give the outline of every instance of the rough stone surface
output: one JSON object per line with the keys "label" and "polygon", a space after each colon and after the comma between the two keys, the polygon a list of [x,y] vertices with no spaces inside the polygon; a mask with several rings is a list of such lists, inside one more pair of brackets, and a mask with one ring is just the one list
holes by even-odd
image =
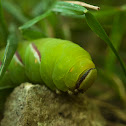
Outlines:
{"label": "rough stone surface", "polygon": [[5,107],[4,117],[1,123],[1,126],[102,126],[106,125],[104,120],[100,114],[99,109],[98,111],[97,106],[89,101],[84,94],[80,95],[76,95],[72,96],[64,94],[60,95],[56,94],[48,89],[44,86],[37,85],[33,85],[29,83],[24,83],[15,89],[8,98]]}

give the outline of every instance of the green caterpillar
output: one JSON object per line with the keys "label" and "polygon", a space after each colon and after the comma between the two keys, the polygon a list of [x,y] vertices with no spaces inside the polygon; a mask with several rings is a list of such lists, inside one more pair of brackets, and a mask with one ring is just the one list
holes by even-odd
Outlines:
{"label": "green caterpillar", "polygon": [[[97,74],[97,69],[96,71],[95,66],[90,57],[89,53],[82,48],[78,45],[69,41],[65,40],[50,38],[46,38],[42,39],[34,40],[30,42],[28,42],[20,43],[18,49],[13,57],[11,62],[3,78],[0,83],[0,86],[3,85],[5,86],[6,84],[13,85],[18,85],[24,82],[28,82],[29,81],[33,83],[37,83],[41,84],[44,82],[46,86],[53,90],[57,91],[56,90],[64,92],[73,92],[73,93],[87,90],[92,84],[96,78]],[[4,48],[0,53],[0,60],[1,62],[4,54]]]}

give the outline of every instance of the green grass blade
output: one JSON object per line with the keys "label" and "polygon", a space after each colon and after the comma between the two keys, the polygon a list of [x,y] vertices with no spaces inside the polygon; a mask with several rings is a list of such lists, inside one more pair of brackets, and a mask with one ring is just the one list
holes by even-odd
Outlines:
{"label": "green grass blade", "polygon": [[17,36],[16,36],[14,27],[12,27],[10,31],[11,32],[9,36],[8,35],[7,43],[5,51],[4,56],[1,67],[0,68],[0,80],[1,80],[4,74],[5,73],[8,66],[11,61],[12,58],[17,48]]}
{"label": "green grass blade", "polygon": [[[116,13],[115,17],[114,17],[112,29],[110,37],[111,40],[117,51],[119,48],[124,34],[125,29],[124,31],[125,26],[124,28],[125,24],[125,19],[124,19],[126,16],[125,14],[121,13]],[[107,54],[105,65],[105,69],[110,72],[114,71],[115,65],[114,65],[116,58],[112,51],[112,50],[109,49],[108,52],[108,56]]]}
{"label": "green grass blade", "polygon": [[123,62],[115,48],[109,38],[104,30],[100,24],[97,20],[92,14],[88,12],[88,13],[85,14],[85,16],[87,23],[92,30],[94,32],[103,40],[107,43],[114,53],[119,61],[122,68],[124,72],[124,73],[126,77],[126,69]]}
{"label": "green grass blade", "polygon": [[79,15],[82,15],[88,11],[85,7],[75,4],[66,2],[61,1],[63,2],[59,1],[61,2],[57,2],[52,10],[55,12],[58,12],[62,15],[67,16],[71,16],[75,17]]}
{"label": "green grass blade", "polygon": [[55,6],[53,10],[57,9],[58,10],[63,12],[65,10],[70,10],[82,13],[87,12],[87,9],[84,7],[83,6],[71,3],[60,1],[56,3]]}
{"label": "green grass blade", "polygon": [[23,30],[28,28],[32,26],[41,20],[45,18],[50,15],[51,11],[52,10],[48,10],[48,11],[41,15],[36,17],[31,20],[27,22],[23,25],[18,28],[21,30]]}
{"label": "green grass blade", "polygon": [[84,16],[82,15],[87,12],[87,9],[79,5],[69,3],[65,2],[57,2],[51,6],[51,9],[50,9],[46,12],[43,14],[38,16],[27,22],[23,25],[18,28],[21,30],[23,30],[28,28],[32,26],[41,20],[47,17],[51,14],[52,11],[64,13],[62,14],[67,15],[74,15],[75,17],[80,15]]}
{"label": "green grass blade", "polygon": [[8,29],[7,28],[5,19],[3,13],[2,4],[1,0],[0,1],[0,22],[3,33],[5,41],[6,41],[6,39],[8,35]]}

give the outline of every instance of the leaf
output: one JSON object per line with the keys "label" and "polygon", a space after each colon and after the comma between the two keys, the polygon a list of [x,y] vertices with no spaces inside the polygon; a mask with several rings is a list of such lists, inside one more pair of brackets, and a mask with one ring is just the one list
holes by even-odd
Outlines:
{"label": "leaf", "polygon": [[74,15],[74,17],[78,17],[82,15],[83,16],[84,16],[83,14],[87,12],[87,9],[79,5],[73,4],[74,3],[60,2],[55,2],[55,4],[53,4],[49,10],[43,14],[38,16],[27,22],[23,25],[18,28],[21,30],[23,30],[28,28],[32,26],[41,20],[47,17],[51,14],[52,11],[59,12],[60,12],[65,15],[70,15],[68,16]]}
{"label": "leaf", "polygon": [[78,17],[80,15],[85,16],[83,14],[87,12],[88,10],[84,7],[76,4],[64,2],[59,1],[61,2],[57,2],[52,10],[55,12],[58,12],[62,14],[60,15],[69,16]]}
{"label": "leaf", "polygon": [[4,74],[5,73],[8,66],[11,61],[12,58],[17,48],[17,38],[15,32],[16,34],[14,27],[11,27],[10,33],[11,32],[9,36],[8,35],[7,43],[5,51],[4,56],[1,67],[0,68],[0,80],[1,80]]}
{"label": "leaf", "polygon": [[123,62],[115,48],[109,38],[104,30],[100,24],[97,20],[92,14],[88,12],[89,13],[85,13],[85,16],[87,23],[92,30],[94,32],[103,40],[105,41],[112,50],[113,52],[116,56],[119,61],[122,68],[124,72],[124,73],[126,77],[126,69]]}
{"label": "leaf", "polygon": [[31,20],[27,22],[23,25],[18,28],[21,30],[26,29],[32,26],[41,20],[45,18],[50,15],[51,11],[52,10],[48,10],[48,11],[41,15],[36,17]]}

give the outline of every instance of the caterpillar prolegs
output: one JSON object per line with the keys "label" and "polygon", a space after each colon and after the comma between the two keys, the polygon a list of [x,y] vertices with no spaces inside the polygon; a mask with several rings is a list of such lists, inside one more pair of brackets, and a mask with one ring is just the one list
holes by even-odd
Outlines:
{"label": "caterpillar prolegs", "polygon": [[[18,49],[13,57],[11,62],[1,82],[0,81],[0,85],[4,85],[4,84],[9,82],[12,85],[14,85],[29,81],[33,83],[38,83],[40,84],[44,82],[46,86],[47,86],[52,90],[57,90],[65,92],[73,92],[73,93],[87,90],[92,84],[96,78],[97,74],[97,69],[96,71],[95,66],[88,52],[86,51],[78,45],[69,41],[65,40],[50,38],[44,38],[42,39],[34,40],[30,42],[28,42],[20,43]],[[0,60],[2,60],[4,52],[4,50],[1,50],[0,55]]]}

